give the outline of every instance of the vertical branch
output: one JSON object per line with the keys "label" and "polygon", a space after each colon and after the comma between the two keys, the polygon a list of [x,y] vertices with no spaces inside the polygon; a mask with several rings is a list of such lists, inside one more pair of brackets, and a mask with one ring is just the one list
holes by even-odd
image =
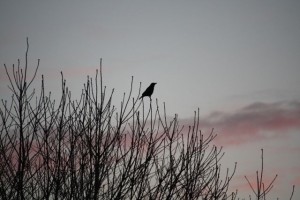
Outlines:
{"label": "vertical branch", "polygon": [[273,184],[276,179],[278,175],[276,174],[274,178],[272,180],[266,188],[263,179],[263,174],[264,170],[263,163],[263,149],[261,149],[261,167],[260,176],[257,170],[256,172],[256,176],[257,182],[256,180],[257,186],[257,190],[255,191],[252,185],[246,176],[245,177],[248,183],[251,188],[257,199],[257,200],[264,199],[265,199],[267,194],[270,192],[273,187]]}
{"label": "vertical branch", "polygon": [[293,185],[292,192],[291,193],[290,200],[292,200],[292,198],[294,194],[295,185]]}

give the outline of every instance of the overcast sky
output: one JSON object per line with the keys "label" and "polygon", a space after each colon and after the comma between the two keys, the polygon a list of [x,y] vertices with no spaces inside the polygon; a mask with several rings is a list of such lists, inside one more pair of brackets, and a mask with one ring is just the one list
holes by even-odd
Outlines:
{"label": "overcast sky", "polygon": [[48,90],[60,91],[60,71],[63,71],[74,96],[79,95],[87,75],[92,75],[99,66],[99,59],[103,58],[104,80],[109,89],[115,88],[116,100],[129,89],[131,77],[133,75],[136,94],[141,81],[143,90],[152,82],[157,82],[153,98],[157,98],[161,103],[166,102],[168,113],[171,117],[177,112],[183,123],[188,123],[194,112],[199,106],[203,128],[208,129],[214,127],[220,136],[217,142],[225,147],[227,163],[240,162],[236,177],[257,171],[261,147],[265,149],[267,166],[271,167],[269,176],[279,174],[278,185],[273,193],[282,199],[286,199],[294,183],[296,186],[295,199],[300,199],[300,87],[300,0],[259,0],[155,1],[5,1],[1,0],[0,5],[0,83],[1,98],[8,98],[7,80],[4,75],[3,64],[10,66],[20,58],[24,60],[26,45],[26,37],[29,37],[30,48],[29,55],[31,64],[35,65],[39,57],[41,62],[38,80],[44,73]]}

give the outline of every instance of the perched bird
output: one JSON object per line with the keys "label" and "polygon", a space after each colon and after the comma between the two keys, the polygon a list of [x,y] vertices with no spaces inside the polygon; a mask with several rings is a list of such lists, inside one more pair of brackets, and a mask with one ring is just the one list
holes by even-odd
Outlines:
{"label": "perched bird", "polygon": [[151,101],[151,96],[153,93],[155,84],[158,84],[156,83],[151,83],[149,87],[143,92],[141,97],[140,98],[140,99],[146,96],[148,96],[150,99]]}

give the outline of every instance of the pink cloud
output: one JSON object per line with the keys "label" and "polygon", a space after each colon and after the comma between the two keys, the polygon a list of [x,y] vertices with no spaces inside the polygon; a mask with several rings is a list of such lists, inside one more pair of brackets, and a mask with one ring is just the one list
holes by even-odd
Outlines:
{"label": "pink cloud", "polygon": [[[262,103],[254,103],[231,113],[221,112],[215,112],[204,118],[202,118],[200,123],[203,130],[208,130],[214,127],[219,136],[214,141],[221,145],[231,144],[232,145],[236,145],[268,138],[282,137],[290,129],[300,129],[300,102],[296,101],[292,101],[290,102]],[[189,119],[185,124],[191,124]]]}
{"label": "pink cloud", "polygon": [[[96,70],[100,71],[99,70],[99,67],[95,66],[96,67],[80,67],[64,68],[60,70],[63,72],[64,77],[68,78],[69,77],[81,77],[85,78],[88,75],[92,77],[94,77],[96,74]],[[55,70],[51,70],[50,68],[44,68],[46,69],[41,69],[40,72],[41,74],[45,74],[46,75],[46,79],[49,79],[47,78],[58,80],[57,78],[60,77],[60,73],[59,69]]]}
{"label": "pink cloud", "polygon": [[0,68],[0,81],[3,82],[1,81],[6,82],[7,82],[8,79],[6,73],[5,69],[2,65]]}
{"label": "pink cloud", "polygon": [[298,186],[300,185],[300,176],[296,176],[292,181],[292,184]]}
{"label": "pink cloud", "polygon": [[300,185],[300,166],[296,166],[292,167],[283,169],[280,170],[280,174],[283,174],[283,176],[289,176],[290,178],[290,183],[291,185],[295,185],[298,189]]}

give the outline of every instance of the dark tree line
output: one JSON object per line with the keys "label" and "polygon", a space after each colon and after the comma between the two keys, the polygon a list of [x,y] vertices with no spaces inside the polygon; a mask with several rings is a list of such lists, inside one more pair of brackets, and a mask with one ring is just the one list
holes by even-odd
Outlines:
{"label": "dark tree line", "polygon": [[[0,199],[6,200],[15,199],[151,199],[204,199],[208,200],[223,199],[237,199],[237,191],[233,192],[228,191],[229,184],[235,172],[236,162],[231,170],[227,169],[223,174],[220,162],[224,153],[221,148],[215,146],[211,143],[217,135],[212,131],[208,134],[202,134],[199,125],[199,110],[195,112],[194,123],[190,125],[187,132],[180,125],[176,114],[172,120],[168,120],[164,103],[161,109],[158,101],[137,100],[141,95],[133,96],[133,78],[130,86],[129,93],[124,95],[118,108],[112,105],[113,91],[108,92],[102,81],[102,67],[101,60],[99,70],[93,78],[88,77],[79,99],[73,101],[62,72],[61,76],[61,95],[58,101],[52,98],[51,93],[45,94],[45,85],[43,75],[41,82],[41,87],[38,91],[31,87],[39,67],[39,60],[33,72],[28,65],[28,39],[24,67],[19,60],[16,66],[8,67],[4,65],[9,82],[9,86],[12,96],[9,102],[2,100],[0,111]],[[266,195],[272,188],[273,182],[268,187],[264,187],[263,180],[258,181],[258,191],[250,184],[256,199],[266,199]]]}

